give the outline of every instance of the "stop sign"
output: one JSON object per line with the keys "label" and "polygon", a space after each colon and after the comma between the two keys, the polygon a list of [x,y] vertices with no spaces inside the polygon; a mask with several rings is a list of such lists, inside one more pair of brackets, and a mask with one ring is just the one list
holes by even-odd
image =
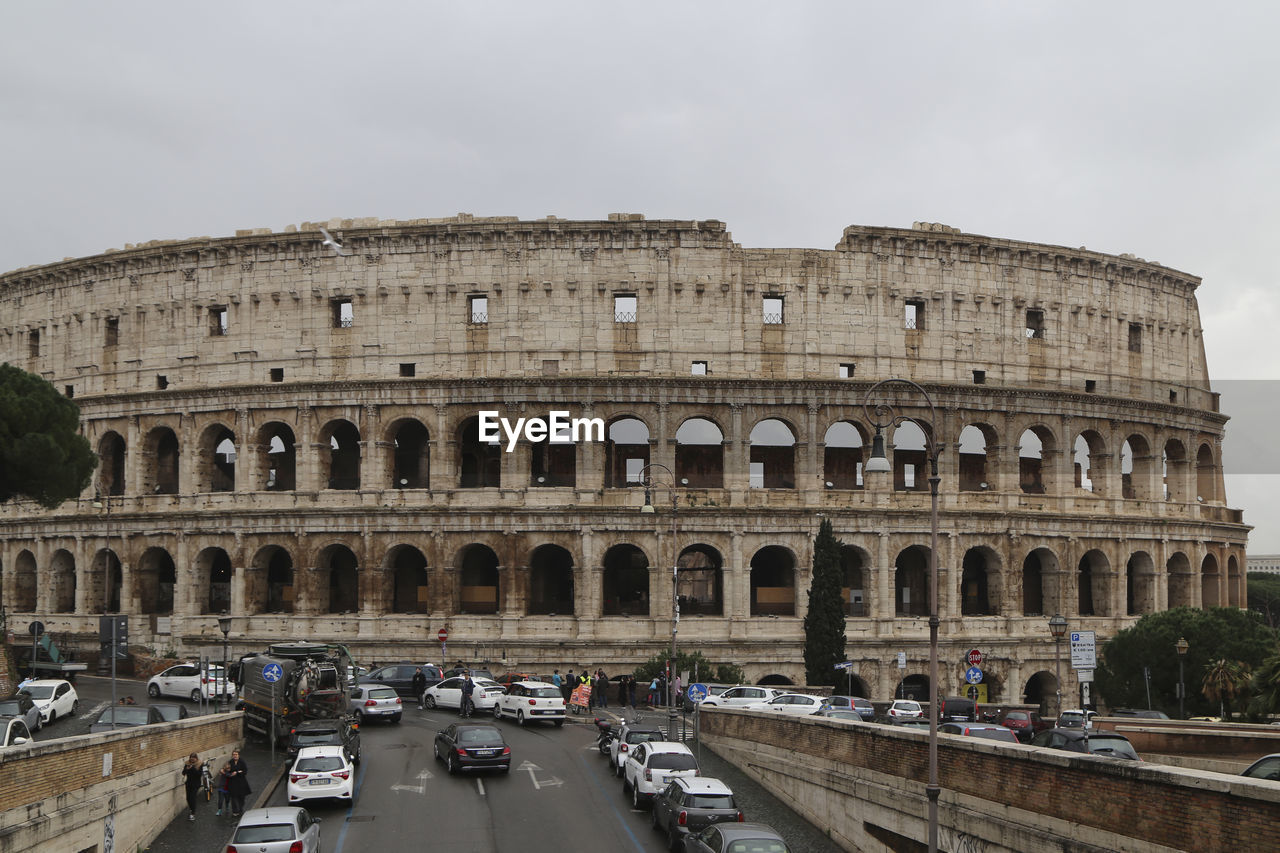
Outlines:
{"label": "stop sign", "polygon": [[447,628],[441,628],[438,633],[438,638],[441,643],[446,642],[448,638],[448,633]]}
{"label": "stop sign", "polygon": [[980,666],[983,660],[983,654],[976,648],[968,651],[966,657],[967,663],[971,666]]}

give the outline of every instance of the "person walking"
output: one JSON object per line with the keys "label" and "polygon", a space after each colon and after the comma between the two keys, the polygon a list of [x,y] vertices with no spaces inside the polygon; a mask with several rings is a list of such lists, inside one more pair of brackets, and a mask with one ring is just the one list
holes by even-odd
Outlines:
{"label": "person walking", "polygon": [[218,794],[218,802],[216,815],[221,816],[224,809],[230,811],[229,773],[230,767],[229,761],[222,766],[215,781],[215,788]]}
{"label": "person walking", "polygon": [[647,699],[647,704],[651,707],[657,707],[658,681],[657,676],[654,676],[650,683]]}
{"label": "person walking", "polygon": [[634,710],[636,706],[637,682],[634,676],[629,676],[627,685],[628,693],[628,698],[630,706]]}
{"label": "person walking", "polygon": [[577,680],[574,675],[573,669],[569,668],[567,672],[566,679],[563,683],[561,688],[566,704],[569,703],[573,690],[577,685]]}
{"label": "person walking", "polygon": [[464,676],[463,684],[461,689],[462,695],[459,712],[459,717],[470,717],[472,708],[472,696],[475,686],[469,673]]}
{"label": "person walking", "polygon": [[413,695],[417,697],[419,710],[424,710],[424,695],[426,687],[426,677],[421,666],[418,666],[412,678],[411,687]]}
{"label": "person walking", "polygon": [[181,771],[185,788],[186,799],[189,812],[189,821],[196,821],[196,805],[201,783],[202,767],[197,754],[191,752]]}
{"label": "person walking", "polygon": [[552,684],[563,692],[562,688],[563,686],[563,680],[560,675],[558,669],[553,669]]}
{"label": "person walking", "polygon": [[241,756],[241,752],[237,749],[232,752],[227,772],[228,778],[228,791],[230,796],[232,816],[239,817],[243,814],[245,798],[252,792],[247,776],[248,768],[246,763]]}
{"label": "person walking", "polygon": [[597,670],[596,689],[592,694],[598,696],[598,704],[601,709],[608,708],[608,697],[609,679],[602,669]]}

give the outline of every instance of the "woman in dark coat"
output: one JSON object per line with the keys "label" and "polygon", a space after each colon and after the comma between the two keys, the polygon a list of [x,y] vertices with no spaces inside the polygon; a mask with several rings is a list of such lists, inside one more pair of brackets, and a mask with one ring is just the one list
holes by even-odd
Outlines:
{"label": "woman in dark coat", "polygon": [[195,821],[196,804],[201,784],[202,768],[201,764],[196,753],[191,753],[182,769],[182,773],[185,790],[187,804],[189,811],[189,821]]}
{"label": "woman in dark coat", "polygon": [[238,750],[234,750],[229,763],[228,780],[228,788],[231,800],[232,815],[238,817],[243,813],[245,797],[252,792],[247,777],[248,769]]}

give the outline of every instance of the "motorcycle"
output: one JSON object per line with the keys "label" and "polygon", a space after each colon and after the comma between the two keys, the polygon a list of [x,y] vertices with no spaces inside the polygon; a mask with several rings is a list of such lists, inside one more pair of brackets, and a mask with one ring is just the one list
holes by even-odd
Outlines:
{"label": "motorcycle", "polygon": [[597,745],[601,754],[609,757],[611,744],[617,735],[613,728],[613,724],[609,721],[599,718],[595,718],[595,723],[598,730],[598,736]]}

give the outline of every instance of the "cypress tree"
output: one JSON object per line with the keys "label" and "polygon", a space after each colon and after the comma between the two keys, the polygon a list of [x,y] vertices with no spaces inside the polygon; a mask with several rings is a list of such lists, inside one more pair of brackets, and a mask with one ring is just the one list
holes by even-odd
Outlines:
{"label": "cypress tree", "polygon": [[808,609],[804,623],[806,639],[804,652],[807,683],[811,685],[834,685],[836,680],[835,664],[844,661],[846,643],[844,605],[842,596],[843,580],[839,558],[841,542],[834,537],[832,526],[829,520],[823,519],[814,546],[812,572]]}

